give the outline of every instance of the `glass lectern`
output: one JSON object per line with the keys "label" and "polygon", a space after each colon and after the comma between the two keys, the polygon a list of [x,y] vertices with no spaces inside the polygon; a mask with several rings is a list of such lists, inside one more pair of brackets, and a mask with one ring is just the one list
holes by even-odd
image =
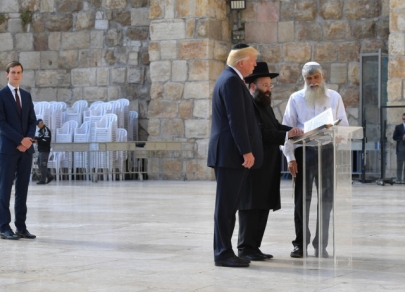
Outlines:
{"label": "glass lectern", "polygon": [[294,181],[301,184],[303,192],[302,209],[302,217],[303,227],[302,231],[303,243],[308,245],[308,253],[304,255],[304,268],[321,268],[340,267],[351,268],[352,264],[352,141],[363,137],[363,127],[350,127],[325,125],[300,136],[291,139],[293,143],[302,148],[302,155],[303,173],[301,182]]}

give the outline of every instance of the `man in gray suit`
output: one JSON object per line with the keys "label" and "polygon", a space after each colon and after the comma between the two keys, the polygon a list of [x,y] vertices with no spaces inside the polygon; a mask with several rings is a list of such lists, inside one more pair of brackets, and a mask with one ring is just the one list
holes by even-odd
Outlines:
{"label": "man in gray suit", "polygon": [[243,194],[249,169],[261,167],[263,154],[260,130],[255,114],[253,103],[250,93],[242,79],[251,74],[256,64],[257,50],[245,44],[238,44],[231,51],[227,60],[227,66],[218,78],[213,92],[212,103],[212,126],[208,152],[208,167],[214,167],[217,183],[216,199],[214,221],[214,260],[216,266],[235,267],[248,267],[250,261],[236,256],[232,248],[231,239],[235,224],[235,216],[240,199]]}

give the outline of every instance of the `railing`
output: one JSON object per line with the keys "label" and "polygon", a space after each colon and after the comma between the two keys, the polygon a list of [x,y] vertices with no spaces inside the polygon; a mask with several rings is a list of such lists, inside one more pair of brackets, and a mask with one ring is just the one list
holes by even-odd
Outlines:
{"label": "railing", "polygon": [[[132,180],[137,179],[141,181],[148,178],[161,179],[180,179],[187,180],[188,177],[194,177],[197,167],[197,143],[193,142],[154,142],[130,141],[132,142],[64,143],[53,143],[50,158],[48,162],[48,166],[55,175],[57,180],[67,178],[70,180],[91,180],[95,182],[99,180]],[[36,171],[37,166],[33,163],[33,171]]]}

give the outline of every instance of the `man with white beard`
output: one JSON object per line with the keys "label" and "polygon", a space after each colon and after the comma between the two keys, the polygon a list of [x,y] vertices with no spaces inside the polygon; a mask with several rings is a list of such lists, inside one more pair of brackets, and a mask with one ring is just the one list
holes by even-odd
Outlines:
{"label": "man with white beard", "polygon": [[[348,126],[348,123],[343,102],[339,93],[326,87],[321,66],[315,62],[308,62],[303,66],[302,73],[305,83],[305,87],[301,90],[296,92],[291,95],[287,104],[282,124],[292,127],[296,127],[304,129],[304,123],[331,107],[334,120],[342,119],[339,125]],[[308,227],[309,215],[313,181],[315,180],[317,190],[318,188],[318,147],[306,147],[306,219],[307,225],[306,236],[306,241],[305,246],[303,240],[304,236],[303,223],[303,156],[302,147],[297,147],[289,143],[285,143],[283,152],[287,159],[289,171],[295,180],[294,199],[295,206],[294,213],[294,218],[296,238],[292,242],[294,248],[290,255],[292,258],[302,258],[307,251],[307,247],[310,242],[311,234]],[[321,256],[325,258],[329,256],[327,251],[330,215],[333,205],[333,147],[330,143],[321,147],[322,167],[322,190],[320,191],[323,200],[322,209],[322,235],[321,242],[322,246],[318,246],[318,221],[317,223],[316,234],[312,242],[315,252],[316,257]]]}

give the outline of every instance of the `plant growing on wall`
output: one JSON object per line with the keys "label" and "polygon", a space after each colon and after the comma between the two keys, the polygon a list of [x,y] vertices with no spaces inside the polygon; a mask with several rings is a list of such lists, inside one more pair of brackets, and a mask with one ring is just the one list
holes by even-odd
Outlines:
{"label": "plant growing on wall", "polygon": [[20,17],[22,21],[22,25],[24,29],[25,30],[28,24],[30,24],[32,21],[32,12],[27,9],[29,8],[25,9],[21,12]]}
{"label": "plant growing on wall", "polygon": [[0,25],[4,23],[6,21],[6,17],[5,14],[1,13],[0,16]]}

